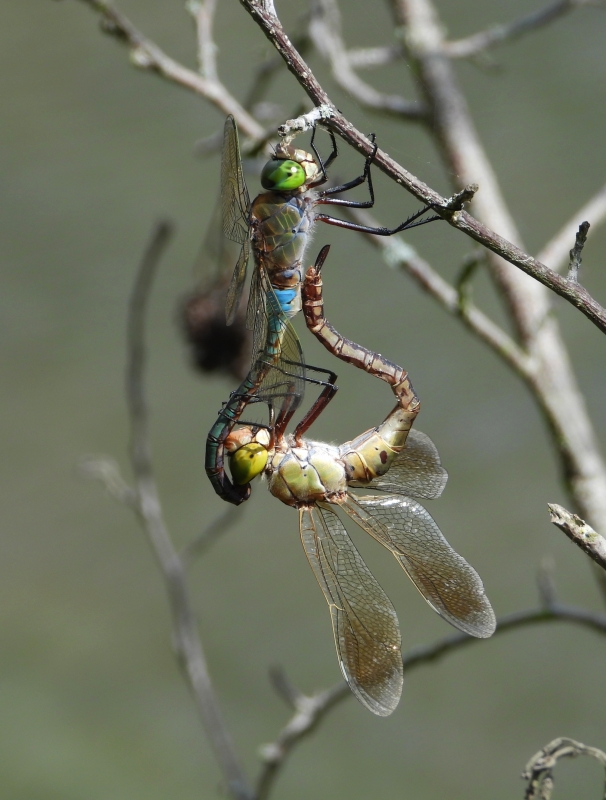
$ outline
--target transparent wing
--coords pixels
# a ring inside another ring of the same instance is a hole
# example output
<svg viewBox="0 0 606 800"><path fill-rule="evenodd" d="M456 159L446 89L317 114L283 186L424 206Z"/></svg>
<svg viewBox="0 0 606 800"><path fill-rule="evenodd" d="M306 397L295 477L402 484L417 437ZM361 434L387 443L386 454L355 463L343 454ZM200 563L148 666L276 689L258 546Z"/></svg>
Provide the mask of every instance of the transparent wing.
<svg viewBox="0 0 606 800"><path fill-rule="evenodd" d="M250 294L255 298L255 312L253 328L253 355L254 361L251 374L256 387L254 394L260 400L275 408L287 402L293 411L301 404L304 396L306 377L306 368L304 356L298 336L288 319L282 312L280 306L266 274L263 270L255 270Z"/></svg>
<svg viewBox="0 0 606 800"><path fill-rule="evenodd" d="M233 272L234 265L239 255L241 248L238 244L226 239L223 232L221 198L218 196L210 222L206 230L193 270L195 277L204 287L222 285L225 290Z"/></svg>
<svg viewBox="0 0 606 800"><path fill-rule="evenodd" d="M224 235L227 239L242 245L238 259L227 294L226 312L227 322L231 324L242 293L250 254L250 232L249 228L250 200L243 173L237 128L234 118L230 114L225 121L221 168L221 193L222 227Z"/></svg>
<svg viewBox="0 0 606 800"><path fill-rule="evenodd" d="M447 482L448 474L441 465L441 461L436 447L427 435L413 428L408 435L404 449L398 454L388 472L383 476L375 479L369 484L365 484L364 488L379 489L383 491L409 495L425 499L433 499L440 496ZM352 486L363 486L352 482Z"/></svg>
<svg viewBox="0 0 606 800"><path fill-rule="evenodd" d="M329 606L337 652L342 672L356 698L371 711L380 716L388 716L398 704L403 684L403 671L401 653L401 641L396 613L391 603L366 566L338 517L327 506L300 509L300 529L302 542L308 559Z"/></svg>
<svg viewBox="0 0 606 800"><path fill-rule="evenodd" d="M384 546L391 551L426 600L441 616L460 630L480 638L487 638L494 632L496 624L494 613L486 595L479 575L447 542L434 520L422 506L409 498L397 495L354 497L350 494L342 504L352 519Z"/></svg>

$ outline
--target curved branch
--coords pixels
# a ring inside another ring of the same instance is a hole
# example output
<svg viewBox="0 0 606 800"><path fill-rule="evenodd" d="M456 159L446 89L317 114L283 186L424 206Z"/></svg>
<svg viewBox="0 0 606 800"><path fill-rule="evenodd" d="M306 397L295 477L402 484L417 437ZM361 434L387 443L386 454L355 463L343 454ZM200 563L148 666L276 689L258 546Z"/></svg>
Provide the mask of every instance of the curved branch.
<svg viewBox="0 0 606 800"><path fill-rule="evenodd" d="M207 734L232 797L236 800L250 800L251 795L245 775L238 759L212 685L185 580L184 566L173 544L165 524L154 475L150 449L149 428L144 378L146 357L145 338L145 318L151 288L160 258L172 233L172 226L165 221L156 226L138 271L129 304L127 342L126 397L129 411L131 434L130 456L135 480L136 511L147 536L165 581L172 614L175 649L189 683Z"/></svg>
<svg viewBox="0 0 606 800"><path fill-rule="evenodd" d="M127 17L107 0L80 0L100 14L103 28L105 32L126 43L129 48L132 62L135 66L152 71L173 82L198 94L211 102L225 115L232 114L243 132L254 138L262 138L265 134L263 127L245 110L216 77L203 76L175 61L162 51L157 45L142 34Z"/></svg>
<svg viewBox="0 0 606 800"><path fill-rule="evenodd" d="M310 36L320 54L330 63L333 78L337 84L361 104L368 109L416 121L423 120L427 113L418 102L408 100L398 95L390 95L380 92L360 78L353 69L341 35L341 19L339 10L335 0L314 0L309 28Z"/></svg>
<svg viewBox="0 0 606 800"><path fill-rule="evenodd" d="M596 0L556 0L545 7L509 23L496 25L486 30L462 39L450 42L443 42L443 53L451 58L467 58L483 52L492 47L512 40L541 28L562 16L580 7L600 5Z"/></svg>
<svg viewBox="0 0 606 800"><path fill-rule="evenodd" d="M288 757L303 738L315 730L327 714L342 701L353 696L344 681L314 696L306 696L289 687L286 693L280 690L280 694L287 696L289 703L294 706L295 712L287 724L272 743L262 748L262 765L256 784L255 800L266 800L276 780ZM578 624L596 632L606 635L606 616L553 602L546 607L513 613L498 620L493 638L502 633L535 624L563 621ZM403 664L405 674L422 665L433 662L459 649L482 641L458 631L429 645L424 645L414 648L403 654Z"/></svg>
<svg viewBox="0 0 606 800"><path fill-rule="evenodd" d="M562 737L551 742L534 755L525 767L522 778L528 782L524 800L550 800L552 791L554 786L553 771L558 761L562 758L574 758L582 755L589 756L595 759L606 769L606 753L596 748L587 746L574 740ZM606 790L602 796L606 798Z"/></svg>

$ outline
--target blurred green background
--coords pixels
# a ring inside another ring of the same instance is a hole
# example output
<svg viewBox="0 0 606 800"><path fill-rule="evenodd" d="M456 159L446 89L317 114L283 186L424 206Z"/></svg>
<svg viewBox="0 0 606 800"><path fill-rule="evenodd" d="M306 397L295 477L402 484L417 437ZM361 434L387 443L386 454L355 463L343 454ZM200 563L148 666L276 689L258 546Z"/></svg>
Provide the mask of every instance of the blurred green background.
<svg viewBox="0 0 606 800"><path fill-rule="evenodd" d="M150 393L155 461L167 519L176 542L183 546L225 509L204 478L204 436L232 386L225 379L202 379L191 372L176 321L176 301L193 285L191 269L218 190L218 158L195 159L193 142L221 128L222 116L202 99L129 66L124 48L100 34L95 16L79 2L4 0L0 6L2 130L0 345L2 556L0 560L0 795L18 800L167 800L217 796L220 777L171 651L166 598L155 564L133 515L76 475L75 464L85 454L110 453L128 474L123 379L126 304L136 264L154 219L167 214L179 224L155 289L150 322ZM419 426L435 440L451 478L444 497L429 506L452 545L478 569L499 616L536 603L536 567L545 555L554 556L559 593L564 601L599 609L600 600L585 558L547 521L546 502L566 502L543 425L527 392L502 364L405 278L388 270L361 237L323 226L313 244L334 243L326 271L327 313L340 330L407 367L423 405ZM398 798L466 800L522 797L520 771L534 751L561 734L605 749L604 641L584 630L560 624L514 632L483 643L410 675L399 707L390 719L375 718L352 699L343 704L295 754L276 787L275 798ZM238 523L191 569L191 586L211 669L234 737L249 770L256 769L258 747L275 736L289 713L268 685L267 667L279 663L304 692L328 686L340 679L327 610L298 542L297 516L257 485ZM589 8L494 53L501 69L488 73L464 62L457 67L475 119L530 252L534 252L603 184L606 173L606 16ZM358 128L376 131L382 148L441 192L450 192L439 159L419 129L367 115L333 86L322 63L312 58L318 77ZM315 437L341 442L379 421L393 404L387 388L340 363L340 394L314 428ZM360 532L355 541L398 610L405 649L451 631L424 603L391 557ZM216 20L221 77L238 98L244 97L251 69L270 48L236 0L223 0ZM558 299L555 306L598 432L606 423L605 338L585 318ZM194 35L182 2L126 0L120 6L173 56L194 65ZM538 2L441 1L438 6L454 38L540 7ZM450 280L471 244L445 225L413 231L407 239ZM392 26L385 4L348 0L346 34L350 45L389 43ZM559 767L558 797L599 797L599 767L582 760ZM582 281L603 303L606 296L606 233L600 230L586 247ZM377 173L378 218L395 225L418 205ZM303 94L286 72L275 81L271 96L289 117ZM367 75L377 87L407 93L411 88L403 64ZM475 298L490 313L501 316L486 279L478 278ZM337 170L341 178L359 174L361 158L344 150ZM305 6L286 0L276 3L286 26L292 26ZM335 365L303 331L309 362Z"/></svg>

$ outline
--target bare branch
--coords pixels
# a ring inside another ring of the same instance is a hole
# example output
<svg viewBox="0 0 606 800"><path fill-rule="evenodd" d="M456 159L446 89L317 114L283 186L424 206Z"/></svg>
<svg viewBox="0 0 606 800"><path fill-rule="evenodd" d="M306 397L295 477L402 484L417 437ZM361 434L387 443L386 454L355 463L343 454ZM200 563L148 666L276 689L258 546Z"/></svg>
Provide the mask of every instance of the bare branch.
<svg viewBox="0 0 606 800"><path fill-rule="evenodd" d="M595 759L606 769L606 753L596 748L590 747L571 739L562 737L551 742L534 755L527 765L521 777L528 782L525 794L525 800L550 800L554 785L553 771L558 761L562 758L573 758L583 755L589 756ZM603 796L606 800L606 782Z"/></svg>
<svg viewBox="0 0 606 800"><path fill-rule="evenodd" d="M552 556L546 556L542 558L537 571L537 585L540 601L543 607L553 607L557 602L557 598L555 580L555 561Z"/></svg>
<svg viewBox="0 0 606 800"><path fill-rule="evenodd" d="M522 254L520 234L506 205L494 171L478 135L450 59L442 54L444 28L431 0L391 0L396 29L407 52L407 61L430 108L433 122L431 130L456 190L476 181L482 187L473 200L473 211L487 229L500 231L503 235L490 242L479 229L470 234L491 251L487 255L490 272L503 299L512 325L524 348L537 361L537 367L527 378L528 385L545 420L547 429L559 456L561 474L579 512L596 527L606 526L606 469L593 428L551 305L550 298L539 283L527 280L520 270L511 268L513 263L561 293L576 285L565 280L557 288L551 279L556 273L546 271L545 265ZM472 219L464 211L457 214L458 222L449 221L465 230ZM603 308L594 322L603 328ZM506 238L509 244L502 249L499 242ZM510 243L515 243L514 252L507 251Z"/></svg>
<svg viewBox="0 0 606 800"><path fill-rule="evenodd" d="M542 249L536 256L537 260L547 265L553 270L558 271L564 267L568 262L570 247L570 243L582 222L588 219L591 223L590 236L606 219L606 184L578 211L571 218Z"/></svg>
<svg viewBox="0 0 606 800"><path fill-rule="evenodd" d="M316 107L309 112L294 119L288 120L278 128L279 135L284 138L286 144L290 144L294 137L301 133L308 131L314 128L317 123L329 120L333 113L332 106L325 104Z"/></svg>
<svg viewBox="0 0 606 800"><path fill-rule="evenodd" d="M606 310L581 286L562 277L526 253L519 247L493 231L465 211L452 212L448 206L448 201L398 164L379 148L373 162L386 174L439 214L453 226L527 274L575 306L602 331L606 334ZM266 11L259 0L240 0L285 60L288 67L316 105L329 105L334 111L326 124L353 147L366 156L372 151L372 143L338 111L307 65L292 45L276 16Z"/></svg>
<svg viewBox="0 0 606 800"><path fill-rule="evenodd" d="M218 77L216 62L216 56L217 48L212 37L212 26L217 0L187 0L186 7L192 16L196 27L199 71L203 77L211 81L216 81Z"/></svg>
<svg viewBox="0 0 606 800"><path fill-rule="evenodd" d="M295 706L295 713L274 741L261 749L262 766L256 785L256 800L266 800L276 780L288 757L301 740L316 729L325 716L340 702L353 696L347 684L342 681L329 689L311 696L303 695L293 688L288 689L287 703ZM531 625L562 621L576 623L606 636L606 617L586 610L567 606L554 602L548 606L514 613L497 620L497 627L492 638L502 633ZM403 654L403 665L405 673L441 658L464 647L484 641L457 631L429 645L418 646Z"/></svg>
<svg viewBox="0 0 606 800"><path fill-rule="evenodd" d="M137 509L136 494L121 476L117 463L111 458L104 456L88 456L81 459L77 466L80 474L85 478L98 481L112 498L123 504Z"/></svg>
<svg viewBox="0 0 606 800"><path fill-rule="evenodd" d="M451 58L468 58L495 46L512 40L543 27L564 15L578 8L589 6L597 6L601 3L597 0L556 0L543 8L511 22L494 26L484 31L459 40L444 43L443 48L444 53Z"/></svg>
<svg viewBox="0 0 606 800"><path fill-rule="evenodd" d="M346 51L350 67L359 69L370 68L374 68L390 64L404 57L404 48L399 44L394 45L382 46L363 48L352 48Z"/></svg>
<svg viewBox="0 0 606 800"><path fill-rule="evenodd" d="M211 102L225 115L232 114L243 132L250 137L261 138L265 133L263 128L238 102L218 79L211 79L198 74L169 57L153 42L145 37L126 16L106 0L80 0L101 15L101 20L104 31L127 44L130 50L131 60L135 66L152 71L171 81L200 95Z"/></svg>
<svg viewBox="0 0 606 800"><path fill-rule="evenodd" d="M236 800L250 800L251 795L245 775L238 760L212 685L185 580L184 566L175 549L166 527L153 472L149 439L149 426L145 388L145 318L151 288L159 261L172 232L172 225L162 221L156 227L140 265L129 304L126 394L131 426L131 442L130 453L135 482L138 515L148 538L166 584L172 615L175 648L193 694L205 728L231 795Z"/></svg>
<svg viewBox="0 0 606 800"><path fill-rule="evenodd" d="M296 691L292 691L288 699L289 705L294 704L295 712L287 724L273 742L262 747L260 751L262 765L260 773L256 783L256 791L255 800L266 800L270 793L275 781L284 765L289 755L296 745L315 730L330 710L350 695L349 687L344 682L330 689L312 696L306 696Z"/></svg>
<svg viewBox="0 0 606 800"><path fill-rule="evenodd" d="M474 305L468 297L466 302L461 303L460 293L439 275L426 260L419 256L415 249L399 237L382 237L367 234L367 239L380 251L385 262L390 267L403 271L415 280L418 285L431 296L448 312L462 321L476 336L490 347L517 373L527 378L533 374L535 366L532 358L520 348L508 334ZM350 210L351 217L361 224L375 227L380 224L367 212Z"/></svg>
<svg viewBox="0 0 606 800"><path fill-rule="evenodd" d="M329 62L334 80L363 106L369 109L397 116L411 120L420 120L424 114L422 106L417 102L407 100L397 95L388 95L378 91L360 78L353 70L341 34L341 16L336 0L313 0L309 30L310 37L321 55Z"/></svg>
<svg viewBox="0 0 606 800"><path fill-rule="evenodd" d="M189 566L197 557L203 553L221 536L225 533L239 520L242 515L242 507L230 506L207 526L202 533L184 547L180 554L181 559L185 566Z"/></svg>
<svg viewBox="0 0 606 800"><path fill-rule="evenodd" d="M578 546L598 564L606 570L606 539L599 534L580 517L557 504L548 504L550 515L550 521L564 532L572 542Z"/></svg>

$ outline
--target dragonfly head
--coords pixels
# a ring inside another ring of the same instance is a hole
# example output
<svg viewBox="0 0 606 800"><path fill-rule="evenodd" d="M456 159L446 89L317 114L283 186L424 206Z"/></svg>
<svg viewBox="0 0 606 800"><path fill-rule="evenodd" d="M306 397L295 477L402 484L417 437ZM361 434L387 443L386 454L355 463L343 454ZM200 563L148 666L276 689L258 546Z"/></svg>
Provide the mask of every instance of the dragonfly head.
<svg viewBox="0 0 606 800"><path fill-rule="evenodd" d="M279 191L293 191L317 180L320 175L320 171L312 155L302 150L285 145L279 144L276 148L274 155L271 160L266 163L261 174L261 182L264 189Z"/></svg>
<svg viewBox="0 0 606 800"><path fill-rule="evenodd" d="M231 432L225 440L225 449L229 456L229 462L230 470L234 484L242 486L246 484L263 472L268 461L270 436L265 428L254 431L253 428L247 426Z"/></svg>

